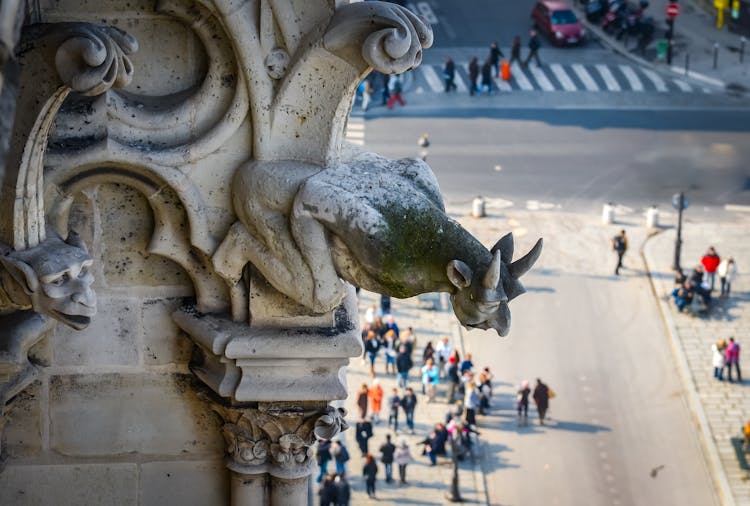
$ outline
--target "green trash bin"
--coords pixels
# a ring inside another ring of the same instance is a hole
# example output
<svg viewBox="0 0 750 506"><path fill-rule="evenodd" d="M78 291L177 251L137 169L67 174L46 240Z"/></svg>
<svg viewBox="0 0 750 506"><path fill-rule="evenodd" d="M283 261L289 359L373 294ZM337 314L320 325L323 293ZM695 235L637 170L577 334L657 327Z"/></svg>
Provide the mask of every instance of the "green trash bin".
<svg viewBox="0 0 750 506"><path fill-rule="evenodd" d="M657 59L662 60L666 59L668 47L668 42L666 39L662 39L657 41Z"/></svg>

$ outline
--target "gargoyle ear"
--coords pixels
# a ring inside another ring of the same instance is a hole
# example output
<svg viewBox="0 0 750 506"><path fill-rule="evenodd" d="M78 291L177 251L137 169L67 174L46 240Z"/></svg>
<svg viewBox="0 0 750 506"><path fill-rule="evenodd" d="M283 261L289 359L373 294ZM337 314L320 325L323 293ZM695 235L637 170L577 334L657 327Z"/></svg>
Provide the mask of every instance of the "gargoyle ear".
<svg viewBox="0 0 750 506"><path fill-rule="evenodd" d="M68 244L83 250L84 252L88 254L88 250L86 245L84 241L80 237L76 231L70 230L66 242Z"/></svg>
<svg viewBox="0 0 750 506"><path fill-rule="evenodd" d="M30 295L36 292L39 286L39 281L36 272L27 263L9 256L0 256L0 262L17 282L18 282L26 294Z"/></svg>
<svg viewBox="0 0 750 506"><path fill-rule="evenodd" d="M471 284L472 274L471 268L463 262L459 260L451 260L448 264L446 270L448 278L452 284L458 288L466 288Z"/></svg>

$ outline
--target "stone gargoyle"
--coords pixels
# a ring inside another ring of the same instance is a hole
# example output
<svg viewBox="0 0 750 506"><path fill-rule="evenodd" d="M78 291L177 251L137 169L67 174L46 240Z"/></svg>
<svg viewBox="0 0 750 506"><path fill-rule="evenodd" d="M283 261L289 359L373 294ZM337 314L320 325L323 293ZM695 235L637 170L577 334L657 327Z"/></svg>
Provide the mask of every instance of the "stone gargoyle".
<svg viewBox="0 0 750 506"><path fill-rule="evenodd" d="M233 183L233 202L239 221L234 224L213 257L214 268L231 284L239 282L245 265L250 261L276 289L315 312L330 311L340 303L345 293L343 280L372 291L401 298L437 291L450 293L455 314L465 327L496 330L502 337L508 334L510 323L508 302L525 291L518 280L539 257L542 247L541 238L527 255L513 262L513 237L508 233L490 251L459 224L446 215L436 179L426 162L414 159L389 160L371 153L364 153L330 168L297 161L252 161L237 169Z"/></svg>

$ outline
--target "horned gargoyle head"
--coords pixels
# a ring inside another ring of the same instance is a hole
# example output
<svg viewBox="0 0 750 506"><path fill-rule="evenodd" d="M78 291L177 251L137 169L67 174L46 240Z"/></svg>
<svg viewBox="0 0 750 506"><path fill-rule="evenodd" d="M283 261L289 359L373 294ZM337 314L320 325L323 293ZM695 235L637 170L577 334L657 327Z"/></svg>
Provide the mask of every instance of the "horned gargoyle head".
<svg viewBox="0 0 750 506"><path fill-rule="evenodd" d="M87 327L96 312L96 296L91 287L94 279L90 269L93 262L84 243L75 232L70 232L67 243L55 234L49 234L45 240L36 246L26 250L14 251L0 257L0 261L26 297L26 302L35 312L52 317L77 330L81 330Z"/></svg>
<svg viewBox="0 0 750 506"><path fill-rule="evenodd" d="M452 260L447 267L447 274L450 281L457 289L451 294L451 300L455 314L463 325L470 328L495 329L500 336L506 336L509 331L511 318L508 302L526 291L518 279L531 268L538 258L542 249L542 239L539 239L530 252L516 261L512 261L514 245L513 236L509 233L501 238L491 250L492 260L485 268L479 267L474 269L461 260Z"/></svg>

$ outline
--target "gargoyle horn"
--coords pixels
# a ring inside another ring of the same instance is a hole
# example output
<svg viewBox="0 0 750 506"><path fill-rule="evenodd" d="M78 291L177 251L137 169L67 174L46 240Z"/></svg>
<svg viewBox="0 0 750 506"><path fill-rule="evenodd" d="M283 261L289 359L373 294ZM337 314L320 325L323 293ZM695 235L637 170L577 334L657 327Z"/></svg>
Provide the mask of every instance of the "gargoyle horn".
<svg viewBox="0 0 750 506"><path fill-rule="evenodd" d="M500 278L502 261L502 253L499 251L495 251L491 262L485 274L483 281L483 287L489 290L495 289L498 286Z"/></svg>
<svg viewBox="0 0 750 506"><path fill-rule="evenodd" d="M501 254L501 258L504 263L509 264L512 260L514 249L514 242L512 232L502 237L493 247L490 252L494 253L499 250Z"/></svg>
<svg viewBox="0 0 750 506"><path fill-rule="evenodd" d="M511 263L508 267L509 272L512 277L516 279L520 278L523 275L530 269L537 260L541 254L543 241L540 238L529 252L519 259Z"/></svg>

